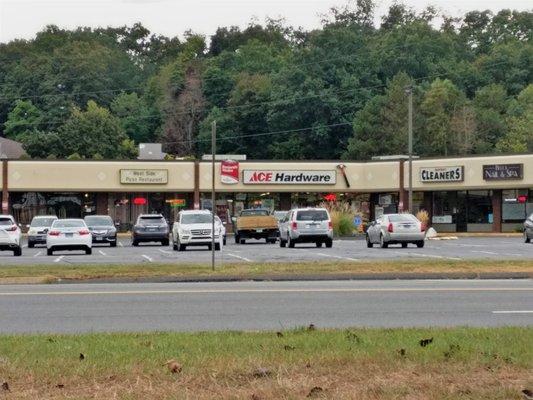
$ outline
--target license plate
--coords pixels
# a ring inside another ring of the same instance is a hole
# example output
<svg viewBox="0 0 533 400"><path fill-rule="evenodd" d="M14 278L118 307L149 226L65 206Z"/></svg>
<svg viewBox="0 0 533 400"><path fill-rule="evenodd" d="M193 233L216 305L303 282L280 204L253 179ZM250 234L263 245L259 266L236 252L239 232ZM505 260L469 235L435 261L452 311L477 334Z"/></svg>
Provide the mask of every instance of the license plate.
<svg viewBox="0 0 533 400"><path fill-rule="evenodd" d="M96 237L95 240L97 241L101 241L104 239L101 237Z"/></svg>
<svg viewBox="0 0 533 400"><path fill-rule="evenodd" d="M66 233L65 236L71 238L69 237L73 237L73 233Z"/></svg>
<svg viewBox="0 0 533 400"><path fill-rule="evenodd" d="M310 229L315 229L316 227L316 225L312 224L307 224L307 228Z"/></svg>
<svg viewBox="0 0 533 400"><path fill-rule="evenodd" d="M157 230L154 228L149 228L148 231L150 232L154 232Z"/></svg>
<svg viewBox="0 0 533 400"><path fill-rule="evenodd" d="M263 229L257 229L256 232L258 233L262 233L263 231Z"/></svg>

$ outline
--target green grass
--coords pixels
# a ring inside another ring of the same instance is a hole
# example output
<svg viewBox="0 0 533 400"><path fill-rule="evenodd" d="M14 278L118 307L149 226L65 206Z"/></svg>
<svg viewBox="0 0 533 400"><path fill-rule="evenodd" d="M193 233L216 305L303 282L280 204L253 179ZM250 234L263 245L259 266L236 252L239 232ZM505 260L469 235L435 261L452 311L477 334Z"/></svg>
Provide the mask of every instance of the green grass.
<svg viewBox="0 0 533 400"><path fill-rule="evenodd" d="M393 399L408 397L418 399L520 399L520 390L533 385L533 328L509 328L491 329L460 328L454 329L380 329L320 330L309 331L305 328L284 332L281 338L272 332L258 333L251 332L120 334L0 336L0 378L8 382L11 390L9 398L101 398L154 399L187 398L203 399L214 398L304 398L315 385L323 389L320 393L328 398ZM172 374L164 364L168 359L174 359L184 367L180 374ZM433 338L433 342L424 348L419 345L420 339ZM255 376L259 368L267 370L266 376ZM80 353L84 354L85 360L79 360Z"/></svg>
<svg viewBox="0 0 533 400"><path fill-rule="evenodd" d="M282 275L301 276L307 274L319 274L324 275L335 274L412 273L467 273L508 272L522 272L533 274L533 263L529 261L495 260L474 260L470 261L442 260L432 260L371 261L349 262L338 261L332 262L305 262L283 263L226 263L217 265L216 271L211 271L210 265L173 263L109 264L63 265L59 264L47 265L25 265L21 266L7 265L0 267L0 283L35 283L54 282L58 280L79 280L101 278L136 278L159 277L235 277L252 278L267 275L271 276Z"/></svg>

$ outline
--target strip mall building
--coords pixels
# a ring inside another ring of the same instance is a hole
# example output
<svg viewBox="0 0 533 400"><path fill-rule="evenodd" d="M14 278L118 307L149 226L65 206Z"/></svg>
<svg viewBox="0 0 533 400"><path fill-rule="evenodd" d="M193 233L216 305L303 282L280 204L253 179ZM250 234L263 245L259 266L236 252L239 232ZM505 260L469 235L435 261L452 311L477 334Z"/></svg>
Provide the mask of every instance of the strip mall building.
<svg viewBox="0 0 533 400"><path fill-rule="evenodd" d="M211 208L210 194L212 179L210 162L199 161L59 161L3 160L2 165L2 210L12 214L23 224L29 223L34 215L55 214L60 217L82 217L89 214L109 214L125 231L141 212L162 212L171 220L181 208ZM401 211L408 208L407 184L409 180L407 163L401 160L391 161L353 162L325 161L288 162L270 161L243 161L237 164L216 164L215 177L217 196L216 205L217 213L226 221L241 209L249 207L263 207L275 210L287 210L294 206L314 206L328 199L344 200L363 212L367 220L384 213ZM524 155L429 159L413 160L413 212L424 209L430 213L432 225L439 231L448 232L516 231L528 214L533 213L533 154Z"/></svg>

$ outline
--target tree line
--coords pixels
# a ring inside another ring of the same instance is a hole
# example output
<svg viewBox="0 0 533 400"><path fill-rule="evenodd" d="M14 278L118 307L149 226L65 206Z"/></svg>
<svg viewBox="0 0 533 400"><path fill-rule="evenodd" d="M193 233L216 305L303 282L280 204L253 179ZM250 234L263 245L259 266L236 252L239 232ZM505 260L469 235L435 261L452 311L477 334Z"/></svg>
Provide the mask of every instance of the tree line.
<svg viewBox="0 0 533 400"><path fill-rule="evenodd" d="M457 19L442 14L430 7L419 13L400 3L394 3L376 26L374 0L360 0L331 10L323 16L321 28L308 31L288 26L282 21L251 22L246 28L221 27L209 38L187 31L181 40L154 34L139 23L129 27L67 30L49 25L31 40L16 40L0 45L0 134L23 144L29 156L36 158L134 159L138 142L162 142L164 150L172 156L197 157L210 150L211 122L217 120L218 152L247 155L252 159L369 159L374 155L399 154L407 151L407 88L414 92L414 151L421 156L444 156L495 153L533 152L533 44L533 12L504 10L494 14L489 11L472 11Z"/></svg>

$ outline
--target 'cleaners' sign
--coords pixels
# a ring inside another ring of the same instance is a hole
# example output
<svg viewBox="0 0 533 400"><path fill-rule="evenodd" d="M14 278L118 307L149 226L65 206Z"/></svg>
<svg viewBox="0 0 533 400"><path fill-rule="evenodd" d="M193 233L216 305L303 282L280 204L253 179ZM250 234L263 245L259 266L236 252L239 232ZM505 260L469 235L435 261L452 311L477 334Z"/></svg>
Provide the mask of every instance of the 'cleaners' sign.
<svg viewBox="0 0 533 400"><path fill-rule="evenodd" d="M266 184L295 185L332 185L336 184L336 170L330 170L302 171L300 170L243 170L243 184Z"/></svg>
<svg viewBox="0 0 533 400"><path fill-rule="evenodd" d="M420 168L420 178L421 182L449 182L464 181L464 166L451 166L449 167L424 167Z"/></svg>
<svg viewBox="0 0 533 400"><path fill-rule="evenodd" d="M223 160L221 163L221 182L225 184L237 184L239 181L239 162L231 160Z"/></svg>

